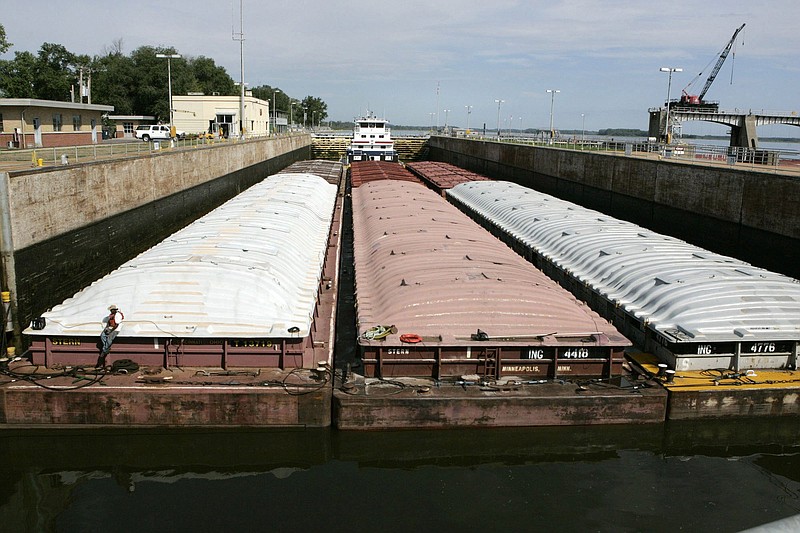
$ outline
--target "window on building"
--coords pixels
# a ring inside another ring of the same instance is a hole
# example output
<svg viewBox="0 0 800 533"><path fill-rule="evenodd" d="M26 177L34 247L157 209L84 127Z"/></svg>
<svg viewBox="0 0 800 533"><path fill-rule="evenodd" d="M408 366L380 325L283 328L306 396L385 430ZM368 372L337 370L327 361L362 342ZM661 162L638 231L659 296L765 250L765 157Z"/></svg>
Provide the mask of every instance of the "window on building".
<svg viewBox="0 0 800 533"><path fill-rule="evenodd" d="M72 119L73 123L73 127L74 131L81 131L82 121L81 115L73 115Z"/></svg>
<svg viewBox="0 0 800 533"><path fill-rule="evenodd" d="M133 134L134 132L134 126L133 122L123 122L123 132L126 134Z"/></svg>
<svg viewBox="0 0 800 533"><path fill-rule="evenodd" d="M53 130L54 132L58 132L62 131L62 125L63 123L61 114L53 114L52 117L53 126Z"/></svg>

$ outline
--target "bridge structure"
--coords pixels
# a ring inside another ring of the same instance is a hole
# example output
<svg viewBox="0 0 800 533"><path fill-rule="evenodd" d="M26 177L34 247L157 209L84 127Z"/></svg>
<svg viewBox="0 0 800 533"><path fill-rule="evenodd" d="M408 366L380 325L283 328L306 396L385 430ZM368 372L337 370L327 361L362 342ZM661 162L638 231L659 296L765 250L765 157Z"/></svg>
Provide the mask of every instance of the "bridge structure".
<svg viewBox="0 0 800 533"><path fill-rule="evenodd" d="M730 147L757 149L758 145L757 127L762 125L783 124L800 127L800 116L797 112L785 113L759 113L735 111L726 111L713 108L671 106L669 108L669 122L673 125L691 121L703 121L723 124L730 127ZM666 107L650 109L649 136L659 139L666 139L667 125L667 111Z"/></svg>

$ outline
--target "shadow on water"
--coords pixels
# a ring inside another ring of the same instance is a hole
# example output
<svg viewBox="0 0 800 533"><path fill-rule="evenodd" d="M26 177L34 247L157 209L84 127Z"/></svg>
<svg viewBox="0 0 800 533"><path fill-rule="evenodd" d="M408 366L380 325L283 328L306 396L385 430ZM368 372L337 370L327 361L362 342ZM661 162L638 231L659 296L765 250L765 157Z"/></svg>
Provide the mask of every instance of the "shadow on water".
<svg viewBox="0 0 800 533"><path fill-rule="evenodd" d="M306 529L330 531L463 531L488 526L516 531L559 530L574 531L736 531L800 513L800 423L793 419L627 426L532 428L430 431L339 432L334 430L7 430L1 433L0 500L4 526L16 531L194 531L251 529L279 531Z"/></svg>

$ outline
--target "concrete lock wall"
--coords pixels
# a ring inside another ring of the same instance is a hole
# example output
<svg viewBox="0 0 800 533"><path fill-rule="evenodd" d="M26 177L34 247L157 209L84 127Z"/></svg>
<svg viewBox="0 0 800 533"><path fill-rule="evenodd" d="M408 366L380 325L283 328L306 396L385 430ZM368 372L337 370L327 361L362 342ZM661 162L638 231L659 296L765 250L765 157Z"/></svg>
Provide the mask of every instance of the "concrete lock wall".
<svg viewBox="0 0 800 533"><path fill-rule="evenodd" d="M619 155L433 136L430 141L430 159L450 163L495 178L517 183L687 241L712 251L735 257L761 267L800 279L800 178L759 171L749 168L701 166L688 163Z"/></svg>
<svg viewBox="0 0 800 533"><path fill-rule="evenodd" d="M264 178L310 155L311 136L303 135L222 144L186 150L166 151L148 156L90 163L42 170L0 174L0 210L2 227L3 277L4 289L11 290L15 313L15 327L25 328L30 320L130 259Z"/></svg>

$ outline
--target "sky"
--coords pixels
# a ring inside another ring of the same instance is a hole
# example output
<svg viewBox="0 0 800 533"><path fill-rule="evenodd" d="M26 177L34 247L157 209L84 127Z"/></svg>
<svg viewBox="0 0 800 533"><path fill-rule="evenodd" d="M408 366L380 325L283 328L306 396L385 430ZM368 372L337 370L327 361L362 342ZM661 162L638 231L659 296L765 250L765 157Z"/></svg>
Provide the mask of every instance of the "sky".
<svg viewBox="0 0 800 533"><path fill-rule="evenodd" d="M800 30L800 2L794 0L619 1L615 0L359 0L191 0L186 2L110 0L0 0L0 20L13 47L0 58L11 59L15 50L36 53L44 42L61 44L75 54L102 55L121 39L124 55L143 45L173 47L182 55L211 57L237 81L240 77L240 45L233 34L244 33L245 82L250 86L271 85L298 99L311 95L325 100L331 120L349 121L369 110L397 125L449 125L473 128L549 128L551 112L555 129L592 131L603 128L648 128L648 108L662 106L668 93L676 99L687 85L689 93L699 93L722 50L742 23L746 25L705 99L720 101L721 108L753 111L800 112ZM724 134L726 127L705 123L687 123L699 133ZM800 136L800 127L776 126L769 132L786 136ZM660 67L682 68L670 80Z"/></svg>

